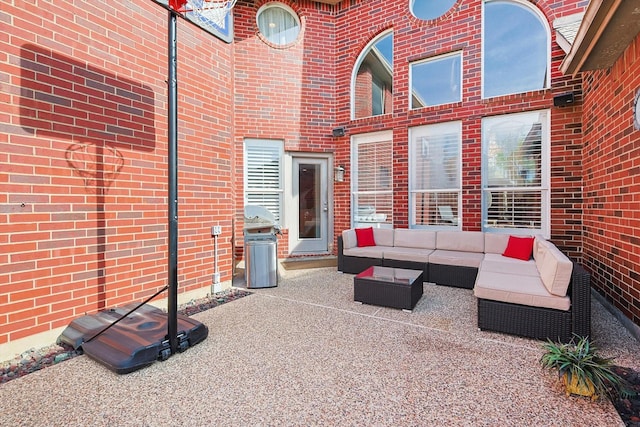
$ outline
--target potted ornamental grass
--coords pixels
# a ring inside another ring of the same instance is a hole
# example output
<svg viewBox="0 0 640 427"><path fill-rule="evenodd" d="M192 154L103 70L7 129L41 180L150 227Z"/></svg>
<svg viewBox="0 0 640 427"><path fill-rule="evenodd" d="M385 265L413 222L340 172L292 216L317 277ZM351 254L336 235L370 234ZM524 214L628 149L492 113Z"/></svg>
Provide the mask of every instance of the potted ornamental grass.
<svg viewBox="0 0 640 427"><path fill-rule="evenodd" d="M613 358L600 357L597 353L597 349L587 337L576 336L568 343L555 343L550 340L542 346L545 352L539 361L543 367L551 370L556 369L559 376L563 381L567 395L576 395L589 397L594 400L603 395L613 398L619 395L625 397L631 394L627 387L626 381L615 372Z"/></svg>

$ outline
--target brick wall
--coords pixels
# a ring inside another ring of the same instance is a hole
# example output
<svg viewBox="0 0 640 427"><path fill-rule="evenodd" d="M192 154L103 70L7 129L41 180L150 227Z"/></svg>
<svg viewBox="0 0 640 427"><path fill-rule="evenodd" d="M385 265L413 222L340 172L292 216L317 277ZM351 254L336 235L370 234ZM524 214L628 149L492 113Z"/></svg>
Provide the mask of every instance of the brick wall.
<svg viewBox="0 0 640 427"><path fill-rule="evenodd" d="M240 192L236 200L236 258L241 260L243 251L242 222L244 200L242 192L243 146L245 138L267 139L283 141L285 152L328 153L333 152L335 143L330 134L335 122L334 20L332 7L310 1L284 2L296 12L301 22L301 32L296 42L285 46L275 46L261 37L256 24L256 16L261 6L270 2L265 0L247 1L240 0L235 7L234 75L235 83L234 107L235 121L234 147L237 154L234 165L238 177L237 184ZM288 233L286 229L278 241L279 257L288 256Z"/></svg>
<svg viewBox="0 0 640 427"><path fill-rule="evenodd" d="M483 100L481 96L481 20L482 0L460 2L456 10L434 21L422 21L408 14L406 0L375 0L364 2L342 2L338 9L336 26L336 50L339 54L336 69L337 126L346 126L349 135L388 129L393 129L394 145L394 227L408 227L408 127L461 119L463 127L463 229L479 230L481 225L481 119L486 116L540 109L551 108L552 144L551 150L552 190L551 198L552 220L551 239L573 258L581 259L581 111L581 80L564 76L557 70L565 54L553 40L555 36L552 30L552 86L550 90L538 91ZM359 54L373 38L388 28L393 28L394 50L394 94L393 113L378 117L350 120L350 81L352 71ZM463 101L455 105L409 110L409 66L411 62L455 51L463 51ZM335 192L336 218L335 230L341 230L350 226L349 212L349 194L350 164L349 137L340 140L336 150L336 163L347 165L346 179ZM551 24L556 18L580 11L587 5L577 1L537 1L532 3L536 4ZM553 108L553 95L576 91L578 101L571 107Z"/></svg>
<svg viewBox="0 0 640 427"><path fill-rule="evenodd" d="M333 184L336 234L350 225L350 135L382 130L394 130L394 226L408 226L408 127L459 119L463 125L463 186L464 230L480 229L481 117L550 107L552 132L552 240L576 259L582 258L582 99L580 79L562 76L557 69L565 54L552 42L552 89L485 100L481 99L481 0L459 2L457 10L440 19L424 23L407 13L407 0L344 1L335 7L308 1L283 1L299 13L303 33L293 45L275 49L257 35L256 12L267 0L240 0L235 9L235 38L231 46L182 21L178 21L179 137L179 280L181 292L210 286L214 259L211 225L223 225L218 263L223 282L231 279L233 253L242 253L243 171L242 151L244 138L281 139L287 152L333 153L336 164L346 165L345 182ZM0 33L0 232L0 291L0 344L62 326L81 314L143 298L165 285L167 265L167 98L167 12L149 0L130 0L118 10L104 2L21 3L23 8L2 8L0 21L13 31ZM394 80L393 113L373 118L350 120L350 80L358 55L373 38L390 27L394 32ZM463 50L463 101L454 106L408 110L409 62L456 50ZM534 1L550 21L585 8L585 1ZM554 109L552 96L570 91L578 94L575 106ZM340 125L348 129L345 137L331 138L331 129ZM280 256L287 255L286 232L280 240ZM94 178L85 171L100 157Z"/></svg>
<svg viewBox="0 0 640 427"><path fill-rule="evenodd" d="M14 7L3 4L0 18L4 31L0 32L0 246L0 345L65 326L75 317L104 308L144 299L166 285L167 273L167 40L168 12L149 0L133 0L119 4L104 2L20 2ZM179 241L178 256L179 292L211 286L215 245L209 229L214 224L223 225L218 262L223 282L231 279L231 232L233 208L231 125L231 46L178 19L179 163Z"/></svg>
<svg viewBox="0 0 640 427"><path fill-rule="evenodd" d="M636 324L640 326L640 274L638 270L640 263L640 162L640 131L633 127L633 107L640 82L640 38L636 38L610 69L584 73L584 154L582 167L584 175L584 258L591 273L593 286Z"/></svg>

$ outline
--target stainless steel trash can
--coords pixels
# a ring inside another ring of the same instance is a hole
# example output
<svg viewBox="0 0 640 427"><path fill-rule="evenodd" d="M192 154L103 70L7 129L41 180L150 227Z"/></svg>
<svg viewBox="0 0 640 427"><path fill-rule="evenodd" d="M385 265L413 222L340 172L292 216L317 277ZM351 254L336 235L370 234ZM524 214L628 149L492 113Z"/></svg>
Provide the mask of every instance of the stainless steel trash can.
<svg viewBox="0 0 640 427"><path fill-rule="evenodd" d="M247 288L259 288L274 287L278 285L277 264L277 236L270 233L268 234L253 234L245 236L245 276Z"/></svg>
<svg viewBox="0 0 640 427"><path fill-rule="evenodd" d="M244 211L245 220L244 231L245 271L245 276L247 288L258 288L275 287L278 283L277 260L277 235L281 231L273 214L264 207L255 205L246 205Z"/></svg>

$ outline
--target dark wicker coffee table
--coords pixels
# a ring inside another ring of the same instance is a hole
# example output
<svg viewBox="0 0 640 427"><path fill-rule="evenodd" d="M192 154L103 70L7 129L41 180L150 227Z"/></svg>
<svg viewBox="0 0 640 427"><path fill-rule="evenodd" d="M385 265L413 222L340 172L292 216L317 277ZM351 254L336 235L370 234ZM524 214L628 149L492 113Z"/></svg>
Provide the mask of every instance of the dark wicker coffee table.
<svg viewBox="0 0 640 427"><path fill-rule="evenodd" d="M372 266L355 276L354 281L354 301L369 304L395 308L411 311L422 296L423 294L423 271L377 266Z"/></svg>

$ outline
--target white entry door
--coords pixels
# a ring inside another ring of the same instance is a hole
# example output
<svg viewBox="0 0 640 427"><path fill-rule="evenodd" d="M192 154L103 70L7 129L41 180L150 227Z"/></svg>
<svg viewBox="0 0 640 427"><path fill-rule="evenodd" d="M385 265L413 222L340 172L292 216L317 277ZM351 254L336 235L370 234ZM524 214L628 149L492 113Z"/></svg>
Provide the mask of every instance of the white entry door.
<svg viewBox="0 0 640 427"><path fill-rule="evenodd" d="M294 226L289 230L291 250L292 254L301 253L322 253L328 251L328 223L329 219L328 182L328 158L294 157L292 162L293 168L292 174L293 188L293 211L295 218L293 222Z"/></svg>

